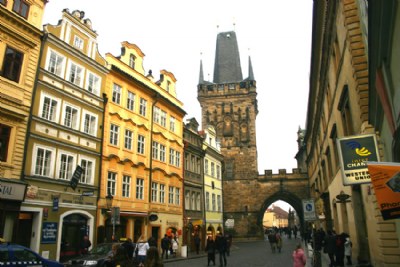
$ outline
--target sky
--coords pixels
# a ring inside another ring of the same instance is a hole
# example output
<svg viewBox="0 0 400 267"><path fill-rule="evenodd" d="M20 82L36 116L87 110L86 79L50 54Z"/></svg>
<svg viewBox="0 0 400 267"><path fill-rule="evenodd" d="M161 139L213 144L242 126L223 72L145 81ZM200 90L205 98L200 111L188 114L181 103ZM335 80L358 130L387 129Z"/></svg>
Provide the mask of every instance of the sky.
<svg viewBox="0 0 400 267"><path fill-rule="evenodd" d="M212 82L216 42L218 32L232 31L236 32L241 60L243 78L248 78L248 57L251 57L254 76L257 83L257 94L259 112L256 119L258 164L259 174L264 173L267 169L277 173L279 169L287 169L288 174L297 166L295 156L298 150L297 143L297 130L305 128L308 98L312 24L312 0L287 0L283 1L269 0L262 1L258 0L204 0L200 1L176 0L159 0L145 1L123 0L106 1L90 0L50 0L46 6L42 24L57 24L62 15L62 9L85 11L85 17L91 20L93 28L97 33L98 48L101 55L110 53L116 56L120 55L121 42L126 41L137 45L145 55L143 65L146 73L151 69L155 78L159 78L159 71L163 69L173 73L176 79L177 97L184 103L183 107L187 114L185 120L194 117L201 125L201 112L197 94L201 59L203 63L204 79Z"/></svg>

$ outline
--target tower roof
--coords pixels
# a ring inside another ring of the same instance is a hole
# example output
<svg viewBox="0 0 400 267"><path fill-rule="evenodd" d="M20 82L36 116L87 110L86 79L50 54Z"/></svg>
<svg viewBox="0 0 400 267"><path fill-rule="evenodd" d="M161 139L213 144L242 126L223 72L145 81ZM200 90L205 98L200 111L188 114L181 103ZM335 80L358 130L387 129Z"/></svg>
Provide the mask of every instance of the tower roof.
<svg viewBox="0 0 400 267"><path fill-rule="evenodd" d="M243 80L242 75L240 60L238 45L235 31L230 31L228 32L222 32L218 34L217 38L214 71L214 75L213 82L216 83L239 82Z"/></svg>

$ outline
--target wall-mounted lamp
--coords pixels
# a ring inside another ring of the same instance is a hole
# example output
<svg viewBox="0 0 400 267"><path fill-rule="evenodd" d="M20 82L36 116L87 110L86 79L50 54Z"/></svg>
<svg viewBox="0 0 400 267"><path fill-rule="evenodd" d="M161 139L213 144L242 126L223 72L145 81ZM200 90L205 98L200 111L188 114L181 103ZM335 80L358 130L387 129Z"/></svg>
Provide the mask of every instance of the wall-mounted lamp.
<svg viewBox="0 0 400 267"><path fill-rule="evenodd" d="M108 194L105 198L106 200L106 208L102 208L102 214L108 213L106 212L110 210L111 210L113 201L113 197L109 191Z"/></svg>
<svg viewBox="0 0 400 267"><path fill-rule="evenodd" d="M341 191L339 195L336 196L337 201L335 202L338 203L342 203L351 202L350 198L349 200L350 196L350 195L344 193L344 191Z"/></svg>

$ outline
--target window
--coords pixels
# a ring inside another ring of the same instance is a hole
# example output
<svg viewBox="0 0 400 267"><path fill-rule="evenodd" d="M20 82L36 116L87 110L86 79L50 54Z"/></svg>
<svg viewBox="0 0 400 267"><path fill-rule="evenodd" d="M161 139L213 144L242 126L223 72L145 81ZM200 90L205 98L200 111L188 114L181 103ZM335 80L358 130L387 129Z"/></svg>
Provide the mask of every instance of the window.
<svg viewBox="0 0 400 267"><path fill-rule="evenodd" d="M99 95L100 91L101 83L101 78L95 74L88 71L87 80L87 90L92 93L96 95Z"/></svg>
<svg viewBox="0 0 400 267"><path fill-rule="evenodd" d="M164 184L160 184L159 187L160 191L159 189L159 202L161 203L165 203L165 186Z"/></svg>
<svg viewBox="0 0 400 267"><path fill-rule="evenodd" d="M110 126L110 144L113 145L118 146L119 130L120 127L116 125L112 124Z"/></svg>
<svg viewBox="0 0 400 267"><path fill-rule="evenodd" d="M188 191L184 190L186 191L185 194L185 209L188 210L190 209L190 191Z"/></svg>
<svg viewBox="0 0 400 267"><path fill-rule="evenodd" d="M83 68L75 63L71 62L70 62L68 78L68 81L78 86L82 87L82 84Z"/></svg>
<svg viewBox="0 0 400 267"><path fill-rule="evenodd" d="M129 198L130 196L131 181L131 177L127 175L123 175L122 188L122 197L126 197Z"/></svg>
<svg viewBox="0 0 400 267"><path fill-rule="evenodd" d="M191 210L194 210L196 205L195 204L195 192L192 192L191 195L191 203L190 207L191 205Z"/></svg>
<svg viewBox="0 0 400 267"><path fill-rule="evenodd" d="M165 111L161 110L160 119L160 124L161 126L166 127L166 121L167 113Z"/></svg>
<svg viewBox="0 0 400 267"><path fill-rule="evenodd" d="M41 117L47 120L51 121L56 122L58 115L58 105L59 100L51 96L47 95L42 95L41 98Z"/></svg>
<svg viewBox="0 0 400 267"><path fill-rule="evenodd" d="M75 107L66 103L64 105L63 115L62 122L63 120L63 125L69 128L75 129L79 129L78 128L79 110Z"/></svg>
<svg viewBox="0 0 400 267"><path fill-rule="evenodd" d="M78 36L75 35L74 40L74 47L78 48L79 49L83 49L83 43L84 43L83 39L82 39Z"/></svg>
<svg viewBox="0 0 400 267"><path fill-rule="evenodd" d="M221 166L220 165L216 165L216 171L217 179L221 179Z"/></svg>
<svg viewBox="0 0 400 267"><path fill-rule="evenodd" d="M137 153L142 154L146 153L145 152L145 137L142 135L138 135L137 146Z"/></svg>
<svg viewBox="0 0 400 267"><path fill-rule="evenodd" d="M131 130L126 129L125 132L124 148L130 150L132 150L133 132Z"/></svg>
<svg viewBox="0 0 400 267"><path fill-rule="evenodd" d="M152 158L154 159L158 159L159 145L157 142L153 141L152 146Z"/></svg>
<svg viewBox="0 0 400 267"><path fill-rule="evenodd" d="M175 187L171 186L169 188L169 198L168 203L170 204L174 204L174 188Z"/></svg>
<svg viewBox="0 0 400 267"><path fill-rule="evenodd" d="M338 106L338 110L340 111L342 120L343 131L344 136L348 136L353 134L353 127L352 122L350 105L349 100L348 87L349 86L345 85L342 92Z"/></svg>
<svg viewBox="0 0 400 267"><path fill-rule="evenodd" d="M180 152L176 151L175 159L176 157L175 165L176 167L180 167L180 154L181 156Z"/></svg>
<svg viewBox="0 0 400 267"><path fill-rule="evenodd" d="M174 165L175 165L175 150L171 148L169 150L169 164Z"/></svg>
<svg viewBox="0 0 400 267"><path fill-rule="evenodd" d="M61 179L66 180L70 180L72 176L72 173L74 168L75 156L64 152L59 154L59 163L58 178Z"/></svg>
<svg viewBox="0 0 400 267"><path fill-rule="evenodd" d="M154 182L152 182L151 191L151 201L153 202L157 202L157 196L158 188L158 184Z"/></svg>
<svg viewBox="0 0 400 267"><path fill-rule="evenodd" d="M95 135L96 134L97 124L97 116L88 112L84 111L83 114L84 112L83 118L84 116L83 125L83 132L91 135Z"/></svg>
<svg viewBox="0 0 400 267"><path fill-rule="evenodd" d="M171 116L170 119L170 131L175 132L175 127L176 119L175 118Z"/></svg>
<svg viewBox="0 0 400 267"><path fill-rule="evenodd" d="M0 123L0 161L2 162L6 162L8 157L8 150L11 132L11 127L8 126Z"/></svg>
<svg viewBox="0 0 400 267"><path fill-rule="evenodd" d="M209 167L208 164L209 166L208 161L209 163L208 159L205 159L205 163L204 166L205 170L204 170L206 175L210 174L209 173L208 168Z"/></svg>
<svg viewBox="0 0 400 267"><path fill-rule="evenodd" d="M210 209L210 199L209 201L210 195L209 197L210 193L208 192L206 192L205 205L206 203L206 211L209 211Z"/></svg>
<svg viewBox="0 0 400 267"><path fill-rule="evenodd" d="M175 203L176 205L180 205L180 188L175 188Z"/></svg>
<svg viewBox="0 0 400 267"><path fill-rule="evenodd" d="M139 114L145 117L146 116L147 102L145 99L141 98L140 99Z"/></svg>
<svg viewBox="0 0 400 267"><path fill-rule="evenodd" d="M130 54L129 62L129 66L133 69L135 68L135 56L132 54Z"/></svg>
<svg viewBox="0 0 400 267"><path fill-rule="evenodd" d="M85 184L93 184L94 170L94 166L95 162L93 159L83 158L82 158L80 162L80 166L82 167L83 171L81 176L80 183Z"/></svg>
<svg viewBox="0 0 400 267"><path fill-rule="evenodd" d="M200 193L196 193L196 199L197 197L196 204L196 210L200 211L201 209L201 195Z"/></svg>
<svg viewBox="0 0 400 267"><path fill-rule="evenodd" d="M52 176L52 171L51 166L53 166L53 162L54 152L52 149L43 147L37 147L35 153L36 153L35 158L35 165L34 174L37 175L41 176L50 177Z"/></svg>
<svg viewBox="0 0 400 267"><path fill-rule="evenodd" d="M27 19L29 12L29 5L26 1L22 0L15 0L14 3L13 7L13 11L20 15L26 19Z"/></svg>
<svg viewBox="0 0 400 267"><path fill-rule="evenodd" d="M211 162L211 176L214 177L215 177L215 163L213 162Z"/></svg>
<svg viewBox="0 0 400 267"><path fill-rule="evenodd" d="M155 106L153 112L153 122L154 122L159 124L160 122L160 108L159 108Z"/></svg>
<svg viewBox="0 0 400 267"><path fill-rule="evenodd" d="M113 84L112 101L113 102L117 104L120 104L122 88L118 85L117 84Z"/></svg>
<svg viewBox="0 0 400 267"><path fill-rule="evenodd" d="M169 92L170 91L171 83L170 81L167 81L166 91Z"/></svg>
<svg viewBox="0 0 400 267"><path fill-rule="evenodd" d="M217 211L221 212L222 210L221 200L221 196L219 195L217 195Z"/></svg>
<svg viewBox="0 0 400 267"><path fill-rule="evenodd" d="M166 158L165 160L166 157L165 155L166 153L166 147L164 145L160 144L159 147L159 159L161 162L165 162Z"/></svg>
<svg viewBox="0 0 400 267"><path fill-rule="evenodd" d="M136 199L140 199L143 200L144 198L144 179L138 178L136 180Z"/></svg>
<svg viewBox="0 0 400 267"><path fill-rule="evenodd" d="M117 174L113 172L108 172L107 185L107 192L114 196L116 195L116 190Z"/></svg>
<svg viewBox="0 0 400 267"><path fill-rule="evenodd" d="M1 76L17 83L19 82L22 67L23 61L23 54L20 52L10 47L7 47L5 52L3 64L3 68L1 72Z"/></svg>
<svg viewBox="0 0 400 267"><path fill-rule="evenodd" d="M127 102L127 109L132 110L130 111L134 111L135 101L135 94L131 92L128 91Z"/></svg>
<svg viewBox="0 0 400 267"><path fill-rule="evenodd" d="M212 194L212 211L216 211L216 195L214 194Z"/></svg>
<svg viewBox="0 0 400 267"><path fill-rule="evenodd" d="M60 77L63 77L64 73L65 63L65 57L61 55L50 49L49 50L49 57L47 63L47 67L46 69L50 72Z"/></svg>

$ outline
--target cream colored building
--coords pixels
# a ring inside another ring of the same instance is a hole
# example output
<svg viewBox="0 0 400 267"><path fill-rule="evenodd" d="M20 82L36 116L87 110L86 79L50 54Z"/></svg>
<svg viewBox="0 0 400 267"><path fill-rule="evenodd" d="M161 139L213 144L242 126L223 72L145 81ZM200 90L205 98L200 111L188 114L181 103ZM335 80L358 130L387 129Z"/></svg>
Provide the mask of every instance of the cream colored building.
<svg viewBox="0 0 400 267"><path fill-rule="evenodd" d="M24 157L27 131L33 91L35 86L35 81L40 54L41 39L43 35L41 30L43 14L47 0L16 1L12 0L1 0L0 5L0 182L2 190L0 190L0 236L8 241L10 241L34 248L38 248L38 243L32 244L30 238L30 232L25 232L26 221L30 222L32 217L30 213L20 209L21 203L24 199L27 183L21 180L24 166Z"/></svg>
<svg viewBox="0 0 400 267"><path fill-rule="evenodd" d="M173 74L165 70L160 70L160 80L154 80L150 70L146 75L143 65L145 54L134 44L127 42L122 42L120 55L106 54L106 59L109 65L110 73L107 77L106 94L108 102L105 112L103 153L101 189L98 216L98 228L106 227L102 238L111 241L114 232L116 240L122 237L129 237L136 241L142 236L146 240L151 237L155 238L159 244L165 233L182 236L183 218L183 120L185 113L182 108L183 104L177 97L176 90L176 80ZM107 195L112 196L112 206L119 209L119 223L113 225L110 211L107 211L106 200Z"/></svg>
<svg viewBox="0 0 400 267"><path fill-rule="evenodd" d="M39 69L32 105L24 170L24 179L29 184L26 196L21 209L30 216L26 223L27 236L32 248L40 253L48 254L50 259L65 260L79 253L79 248L84 236L88 235L93 244L96 244L96 217L101 161L101 152L103 137L103 117L105 101L103 97L106 75L108 71L105 60L97 51L97 33L92 27L91 21L83 11L63 9L60 20L57 25L45 25Z"/></svg>
<svg viewBox="0 0 400 267"><path fill-rule="evenodd" d="M223 221L223 199L222 176L223 157L220 152L220 146L218 142L215 130L212 126L208 126L204 131L204 138L203 149L205 150L204 165L204 182L205 216L206 235L215 236L218 232L222 233L224 228Z"/></svg>

